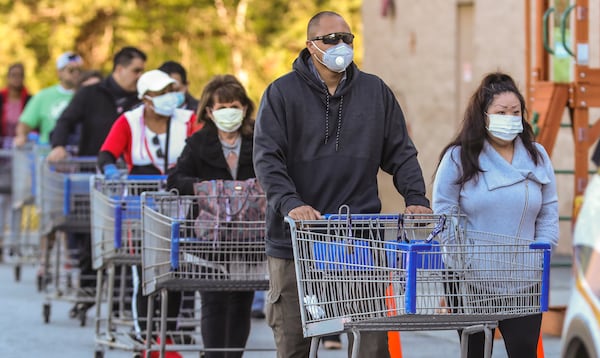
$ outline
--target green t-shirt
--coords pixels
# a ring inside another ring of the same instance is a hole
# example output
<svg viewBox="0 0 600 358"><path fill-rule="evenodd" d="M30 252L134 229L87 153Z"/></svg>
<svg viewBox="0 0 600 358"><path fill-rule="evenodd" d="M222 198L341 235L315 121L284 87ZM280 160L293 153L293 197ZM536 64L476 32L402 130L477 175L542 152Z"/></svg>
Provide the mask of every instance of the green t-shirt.
<svg viewBox="0 0 600 358"><path fill-rule="evenodd" d="M39 142L44 144L49 142L49 135L54 128L57 120L72 99L74 92L63 89L60 85L55 85L44 89L32 97L25 107L19 119L19 121L39 131Z"/></svg>

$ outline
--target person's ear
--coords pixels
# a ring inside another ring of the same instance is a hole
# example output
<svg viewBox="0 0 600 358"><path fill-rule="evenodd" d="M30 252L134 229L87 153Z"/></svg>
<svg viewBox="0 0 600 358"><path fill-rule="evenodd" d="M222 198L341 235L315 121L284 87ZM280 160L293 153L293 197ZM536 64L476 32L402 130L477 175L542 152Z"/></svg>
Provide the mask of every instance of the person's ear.
<svg viewBox="0 0 600 358"><path fill-rule="evenodd" d="M308 40L306 42L306 46L309 51L310 54L313 55L313 51L315 51L314 49L314 45L312 41Z"/></svg>

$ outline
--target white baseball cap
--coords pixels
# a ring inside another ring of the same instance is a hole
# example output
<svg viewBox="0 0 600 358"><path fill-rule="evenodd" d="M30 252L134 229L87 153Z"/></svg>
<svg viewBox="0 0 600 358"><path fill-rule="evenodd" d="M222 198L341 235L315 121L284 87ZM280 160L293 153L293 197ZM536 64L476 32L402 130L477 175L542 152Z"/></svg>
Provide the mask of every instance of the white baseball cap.
<svg viewBox="0 0 600 358"><path fill-rule="evenodd" d="M166 73L162 71L158 70L150 70L141 75L137 83L138 98L142 99L146 92L151 91L159 91L172 84L177 82Z"/></svg>
<svg viewBox="0 0 600 358"><path fill-rule="evenodd" d="M84 63L81 57L77 54L69 51L64 53L58 57L56 64L57 70L61 70L66 67L69 63L76 63L80 65Z"/></svg>

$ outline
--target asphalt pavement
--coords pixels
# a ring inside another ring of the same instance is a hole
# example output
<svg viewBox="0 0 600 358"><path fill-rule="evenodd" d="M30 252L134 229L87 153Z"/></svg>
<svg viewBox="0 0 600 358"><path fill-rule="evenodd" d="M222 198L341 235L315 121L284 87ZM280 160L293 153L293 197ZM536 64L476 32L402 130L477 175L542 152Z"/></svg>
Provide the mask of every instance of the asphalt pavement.
<svg viewBox="0 0 600 358"><path fill-rule="evenodd" d="M48 301L45 295L37 291L35 276L36 268L30 265L22 267L20 282L15 282L14 265L9 259L0 265L0 357L25 357L70 358L93 357L97 348L94 330L94 311L90 309L86 326L81 327L79 321L69 318L70 302L61 300ZM460 357L458 337L455 331L425 331L421 332L401 332L402 354L404 358L419 357ZM568 301L568 293L571 284L570 265L560 263L552 266L551 275L550 306L565 305ZM253 319L248 348L260 348L273 349L274 345L271 331L263 319ZM545 358L560 358L560 338L545 334L543 338ZM321 347L318 354L320 358L331 358L346 357L347 339L342 336L343 350L326 350ZM132 357L132 352L114 349L104 351L104 358L117 358ZM275 351L246 351L244 358L276 357ZM493 358L499 358L507 356L501 340L495 340ZM44 324L43 314L43 303L51 303L50 321ZM184 357L198 357L199 353L183 353Z"/></svg>

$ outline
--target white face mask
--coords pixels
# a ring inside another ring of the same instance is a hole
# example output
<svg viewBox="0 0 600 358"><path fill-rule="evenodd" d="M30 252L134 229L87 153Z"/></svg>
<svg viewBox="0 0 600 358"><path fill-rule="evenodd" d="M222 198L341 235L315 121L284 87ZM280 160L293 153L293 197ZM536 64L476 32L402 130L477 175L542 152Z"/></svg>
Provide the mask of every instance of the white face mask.
<svg viewBox="0 0 600 358"><path fill-rule="evenodd" d="M338 72L339 73L345 71L350 64L353 60L353 48L343 42L333 47L328 48L326 51L321 50L312 40L313 44L317 50L323 54L323 60L320 60L316 55L315 57L319 62L334 72Z"/></svg>
<svg viewBox="0 0 600 358"><path fill-rule="evenodd" d="M242 109L234 108L223 108L212 111L213 121L219 130L226 132L234 132L238 130L241 126L243 119L244 115L244 111Z"/></svg>
<svg viewBox="0 0 600 358"><path fill-rule="evenodd" d="M507 141L511 141L515 139L517 135L523 132L522 117L520 116L507 115L495 114L487 114L489 119L489 123L487 129L491 135L499 139Z"/></svg>

